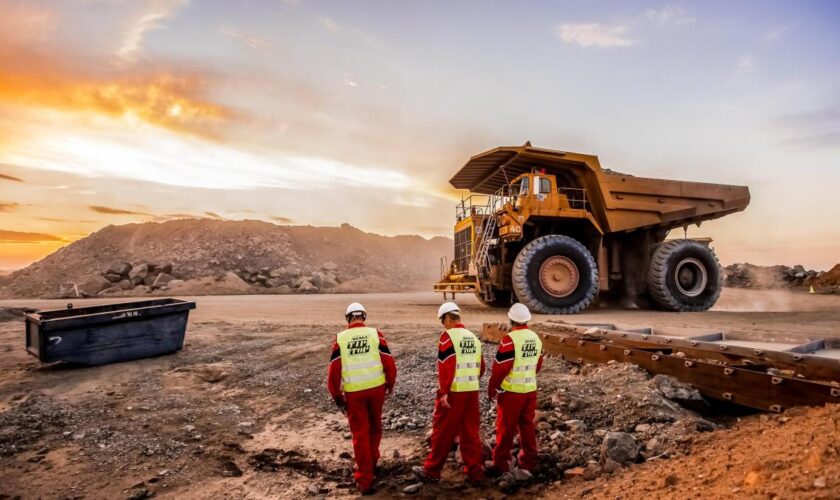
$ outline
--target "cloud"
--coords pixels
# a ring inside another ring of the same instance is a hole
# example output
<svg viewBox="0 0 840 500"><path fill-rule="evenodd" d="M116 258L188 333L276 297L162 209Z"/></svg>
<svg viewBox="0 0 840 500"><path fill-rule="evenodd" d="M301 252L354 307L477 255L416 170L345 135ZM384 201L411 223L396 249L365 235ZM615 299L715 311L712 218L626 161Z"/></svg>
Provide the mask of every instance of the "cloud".
<svg viewBox="0 0 840 500"><path fill-rule="evenodd" d="M0 173L0 179L9 181L18 182L24 182L23 179L11 175Z"/></svg>
<svg viewBox="0 0 840 500"><path fill-rule="evenodd" d="M755 66L755 61L752 55L744 55L739 58L736 64L736 76L743 77L749 74L754 70Z"/></svg>
<svg viewBox="0 0 840 500"><path fill-rule="evenodd" d="M122 118L129 123L141 121L173 130L208 137L216 137L221 123L240 117L239 113L227 107L201 99L207 85L206 77L197 73L188 74L157 71L150 73L135 73L107 80L77 74L58 68L48 72L35 71L23 72L6 64L0 59L0 100L25 105L32 105L73 112L91 112Z"/></svg>
<svg viewBox="0 0 840 500"><path fill-rule="evenodd" d="M57 236L48 234L23 232L4 230L0 230L0 243L31 243L54 242L61 242L65 240Z"/></svg>
<svg viewBox="0 0 840 500"><path fill-rule="evenodd" d="M661 26L673 25L676 26L683 26L695 22L695 18L691 16L682 8L670 5L668 5L660 9L648 9L645 14L646 19Z"/></svg>
<svg viewBox="0 0 840 500"><path fill-rule="evenodd" d="M271 218L271 219L282 224L290 224L294 222L292 218L281 216L275 216L273 215L269 217Z"/></svg>
<svg viewBox="0 0 840 500"><path fill-rule="evenodd" d="M28 44L36 42L42 42L50 38L58 23L59 17L55 11L31 4L20 2L0 2L0 10L2 14L0 18L0 43L9 44Z"/></svg>
<svg viewBox="0 0 840 500"><path fill-rule="evenodd" d="M93 211L98 213L110 215L124 215L147 216L151 216L151 214L143 212L133 211L110 207L104 206L95 205L91 205L87 207Z"/></svg>
<svg viewBox="0 0 840 500"><path fill-rule="evenodd" d="M224 220L224 218L214 212L206 211L208 212L204 212L204 215L210 218L220 220Z"/></svg>
<svg viewBox="0 0 840 500"><path fill-rule="evenodd" d="M556 26L555 30L558 37L565 43L578 45L582 47L597 47L601 48L624 47L630 46L638 44L638 41L624 36L629 28L625 25L608 25L597 23L581 23L579 24L560 24Z"/></svg>
<svg viewBox="0 0 840 500"><path fill-rule="evenodd" d="M840 102L835 102L818 109L805 110L800 112L784 114L772 120L773 124L783 130L795 133L796 134L781 141L782 146L803 150L828 149L840 148Z"/></svg>
<svg viewBox="0 0 840 500"><path fill-rule="evenodd" d="M19 203L9 202L0 202L0 212L9 212L14 211L19 207Z"/></svg>
<svg viewBox="0 0 840 500"><path fill-rule="evenodd" d="M252 49L269 49L275 47L272 43L264 38L245 34L231 27L224 27L220 30L224 35L234 39L240 41Z"/></svg>
<svg viewBox="0 0 840 500"><path fill-rule="evenodd" d="M37 220L45 221L49 222L66 223L75 223L94 224L99 223L99 221L80 219L67 219L48 217L38 217Z"/></svg>
<svg viewBox="0 0 840 500"><path fill-rule="evenodd" d="M331 18L322 16L318 18L320 23L326 30L332 34L338 34L341 30L340 25L334 20Z"/></svg>
<svg viewBox="0 0 840 500"><path fill-rule="evenodd" d="M768 42L772 42L777 40L784 36L789 30L791 26L785 25L781 25L768 29L764 36L764 41Z"/></svg>
<svg viewBox="0 0 840 500"><path fill-rule="evenodd" d="M130 22L122 41L115 53L122 61L129 63L135 62L142 48L144 38L149 32L161 27L164 21L172 17L180 7L186 4L188 0L147 0L144 9L134 18Z"/></svg>

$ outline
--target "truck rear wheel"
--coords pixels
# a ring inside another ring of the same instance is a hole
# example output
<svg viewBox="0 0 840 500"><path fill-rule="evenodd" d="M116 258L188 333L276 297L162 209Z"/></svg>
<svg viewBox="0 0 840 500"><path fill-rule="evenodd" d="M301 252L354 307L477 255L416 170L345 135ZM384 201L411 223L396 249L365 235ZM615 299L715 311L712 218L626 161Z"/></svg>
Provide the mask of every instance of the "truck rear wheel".
<svg viewBox="0 0 840 500"><path fill-rule="evenodd" d="M673 311L706 311L715 304L721 294L721 276L720 265L714 252L711 248L692 240L673 240L659 245L654 249L647 275L648 291L653 301L662 309Z"/></svg>
<svg viewBox="0 0 840 500"><path fill-rule="evenodd" d="M511 306L511 291L493 288L493 291L494 296L492 300L487 300L482 292L476 292L476 296L481 303L488 306L502 308Z"/></svg>
<svg viewBox="0 0 840 500"><path fill-rule="evenodd" d="M559 235L548 235L536 239L525 246L516 257L512 272L513 289L518 300L535 312L547 314L572 314L582 311L591 303L597 293L599 284L598 270L594 259L586 247L576 240L567 236Z"/></svg>

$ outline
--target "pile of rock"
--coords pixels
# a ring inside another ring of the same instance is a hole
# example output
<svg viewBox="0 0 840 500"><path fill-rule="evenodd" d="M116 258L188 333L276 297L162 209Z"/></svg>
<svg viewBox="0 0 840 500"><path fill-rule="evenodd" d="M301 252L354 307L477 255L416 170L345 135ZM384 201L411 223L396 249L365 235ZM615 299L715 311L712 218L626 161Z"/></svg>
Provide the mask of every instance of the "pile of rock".
<svg viewBox="0 0 840 500"><path fill-rule="evenodd" d="M74 282L65 284L60 287L59 294L60 298L92 297L119 294L130 291L135 293L148 293L153 290L159 289L163 290L185 283L173 274L173 264L155 264L143 262L135 264L123 262L111 266L101 272L92 275L80 282Z"/></svg>
<svg viewBox="0 0 840 500"><path fill-rule="evenodd" d="M793 287L807 285L813 279L817 277L819 273L813 270L806 270L804 266L798 265L791 267L783 265L767 266L759 266L747 263L736 263L723 268L724 286L739 288L758 288L763 289Z"/></svg>
<svg viewBox="0 0 840 500"><path fill-rule="evenodd" d="M338 266L332 262L326 262L318 269L314 269L310 266L306 266L302 269L295 265L274 268L268 267L257 269L253 267L245 267L241 269L237 269L233 272L247 283L259 287L271 289L277 293L328 293L332 291L340 284L341 280L336 274Z"/></svg>

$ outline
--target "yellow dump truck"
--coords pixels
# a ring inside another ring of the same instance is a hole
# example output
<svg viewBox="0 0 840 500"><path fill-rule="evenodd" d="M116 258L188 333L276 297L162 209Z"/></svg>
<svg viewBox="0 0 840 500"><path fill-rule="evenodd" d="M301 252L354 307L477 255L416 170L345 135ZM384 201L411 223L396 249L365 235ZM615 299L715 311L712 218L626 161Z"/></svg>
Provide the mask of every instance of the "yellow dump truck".
<svg viewBox="0 0 840 500"><path fill-rule="evenodd" d="M457 206L454 233L454 260L442 263L442 278L433 288L442 294L475 293L484 304L502 307L518 300L536 312L548 314L571 314L584 310L598 295L674 311L701 311L710 308L719 298L722 282L720 266L708 239L666 239L668 232L744 210L751 201L748 187L635 177L601 168L597 156L538 148L528 143L520 147L499 147L472 157L449 182L456 188L470 191Z"/></svg>

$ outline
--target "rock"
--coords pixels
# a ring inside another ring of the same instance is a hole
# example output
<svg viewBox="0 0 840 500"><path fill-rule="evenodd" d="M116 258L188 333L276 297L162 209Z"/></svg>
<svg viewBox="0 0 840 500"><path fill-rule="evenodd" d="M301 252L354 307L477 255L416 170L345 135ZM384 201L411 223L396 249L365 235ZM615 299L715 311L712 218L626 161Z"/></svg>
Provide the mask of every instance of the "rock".
<svg viewBox="0 0 840 500"><path fill-rule="evenodd" d="M120 274L109 272L105 274L105 278L110 282L112 283L116 283L122 280L122 275Z"/></svg>
<svg viewBox="0 0 840 500"><path fill-rule="evenodd" d="M552 425L549 422L545 421L544 421L537 423L536 428L539 430L547 431L552 429Z"/></svg>
<svg viewBox="0 0 840 500"><path fill-rule="evenodd" d="M279 268L272 270L268 273L271 278L284 278L286 275L286 269L283 267L279 267Z"/></svg>
<svg viewBox="0 0 840 500"><path fill-rule="evenodd" d="M107 288L98 293L99 296L104 296L109 295L115 293L121 292L125 290L122 286L118 284L114 284L114 285Z"/></svg>
<svg viewBox="0 0 840 500"><path fill-rule="evenodd" d="M582 477L586 480L590 481L595 479L602 474L603 470L599 464L595 463L589 463L584 470Z"/></svg>
<svg viewBox="0 0 840 500"><path fill-rule="evenodd" d="M149 268L148 264L143 263L134 267L129 273L129 278L134 285L138 285L145 280L149 273Z"/></svg>
<svg viewBox="0 0 840 500"><path fill-rule="evenodd" d="M533 480L533 475L528 471L523 469L515 468L510 471L516 482L525 482Z"/></svg>
<svg viewBox="0 0 840 500"><path fill-rule="evenodd" d="M59 298L76 298L80 296L76 283L67 283L59 286Z"/></svg>
<svg viewBox="0 0 840 500"><path fill-rule="evenodd" d="M312 276L310 280L313 285L318 288L322 288L325 278L325 276L323 272L317 271Z"/></svg>
<svg viewBox="0 0 840 500"><path fill-rule="evenodd" d="M814 488L821 489L826 487L827 482L825 477L819 477L814 480L813 485Z"/></svg>
<svg viewBox="0 0 840 500"><path fill-rule="evenodd" d="M582 477L586 470L582 467L573 467L575 468L566 469L563 473L566 478Z"/></svg>
<svg viewBox="0 0 840 500"><path fill-rule="evenodd" d="M400 455L399 451L395 449L392 453L392 458L397 459L399 459L401 455Z"/></svg>
<svg viewBox="0 0 840 500"><path fill-rule="evenodd" d="M613 473L621 469L622 465L615 461L610 458L606 458L603 463L603 471L607 473Z"/></svg>
<svg viewBox="0 0 840 500"><path fill-rule="evenodd" d="M123 276L128 276L128 275L132 268L132 264L127 262L123 262L111 266L107 271L107 273L111 273Z"/></svg>
<svg viewBox="0 0 840 500"><path fill-rule="evenodd" d="M288 294L292 292L292 290L288 285L284 284L282 285L281 285L276 289L277 293L282 294Z"/></svg>
<svg viewBox="0 0 840 500"><path fill-rule="evenodd" d="M314 496L319 495L320 491L320 489L319 485L312 483L314 484L309 484L307 487L307 491L310 495Z"/></svg>
<svg viewBox="0 0 840 500"><path fill-rule="evenodd" d="M171 288L177 287L182 285L186 282L185 281L180 279L174 279L170 281L169 280L168 286Z"/></svg>
<svg viewBox="0 0 840 500"><path fill-rule="evenodd" d="M638 445L634 437L628 433L618 432L608 432L605 436L601 445L601 454L602 460L610 459L622 465L626 465L635 461L638 455Z"/></svg>
<svg viewBox="0 0 840 500"><path fill-rule="evenodd" d="M338 269L338 265L333 262L329 261L324 263L321 267L322 270L327 271L334 271Z"/></svg>
<svg viewBox="0 0 840 500"><path fill-rule="evenodd" d="M558 430L549 435L549 439L552 441L558 441L562 436L562 432Z"/></svg>
<svg viewBox="0 0 840 500"><path fill-rule="evenodd" d="M158 274L151 286L154 288L160 288L176 279L171 275L163 272Z"/></svg>
<svg viewBox="0 0 840 500"><path fill-rule="evenodd" d="M678 476L676 474L672 473L670 474L669 474L665 477L663 482L665 487L672 487L676 486L679 480Z"/></svg>
<svg viewBox="0 0 840 500"><path fill-rule="evenodd" d="M646 442L645 446L645 450L652 453L661 451L660 450L661 443L657 437L653 437Z"/></svg>
<svg viewBox="0 0 840 500"><path fill-rule="evenodd" d="M100 275L96 274L89 277L82 282L77 284L78 291L82 296L95 297L103 290L111 285L110 281Z"/></svg>
<svg viewBox="0 0 840 500"><path fill-rule="evenodd" d="M173 269L173 264L171 263L167 263L157 266L157 271L161 273L171 274Z"/></svg>
<svg viewBox="0 0 840 500"><path fill-rule="evenodd" d="M182 428L186 431L189 432L195 431L194 430L197 428L193 425L187 425Z"/></svg>
<svg viewBox="0 0 840 500"><path fill-rule="evenodd" d="M586 430L586 425L583 421L579 420L568 420L563 423L573 432L581 432Z"/></svg>
<svg viewBox="0 0 840 500"><path fill-rule="evenodd" d="M324 278L321 287L323 289L331 289L337 287L339 283L336 277L329 272Z"/></svg>
<svg viewBox="0 0 840 500"><path fill-rule="evenodd" d="M238 427L247 428L249 428L253 426L253 422L249 421L238 422Z"/></svg>
<svg viewBox="0 0 840 500"><path fill-rule="evenodd" d="M421 489L424 483L420 482L419 483L415 483L407 486L401 491L406 494L414 494L418 493Z"/></svg>
<svg viewBox="0 0 840 500"><path fill-rule="evenodd" d="M651 378L651 384L662 396L687 408L702 412L708 409L709 404L703 399L699 391L691 386L682 382L671 376L659 374Z"/></svg>
<svg viewBox="0 0 840 500"><path fill-rule="evenodd" d="M318 292L318 288L310 282L305 280L300 283L297 289L298 292L307 293L314 293Z"/></svg>
<svg viewBox="0 0 840 500"><path fill-rule="evenodd" d="M294 278L300 276L301 272L300 268L296 266L292 265L286 267L286 272L289 276Z"/></svg>
<svg viewBox="0 0 840 500"><path fill-rule="evenodd" d="M348 432L346 432L343 434L343 438L346 440L348 440L352 438L352 433Z"/></svg>
<svg viewBox="0 0 840 500"><path fill-rule="evenodd" d="M651 425L649 424L642 423L635 426L635 432L640 433L646 433L650 431L651 429Z"/></svg>

